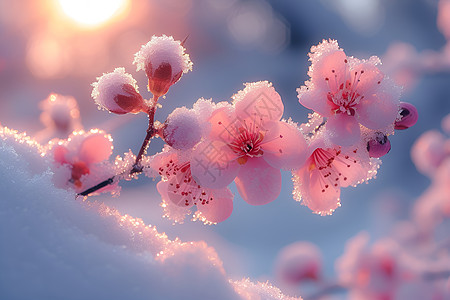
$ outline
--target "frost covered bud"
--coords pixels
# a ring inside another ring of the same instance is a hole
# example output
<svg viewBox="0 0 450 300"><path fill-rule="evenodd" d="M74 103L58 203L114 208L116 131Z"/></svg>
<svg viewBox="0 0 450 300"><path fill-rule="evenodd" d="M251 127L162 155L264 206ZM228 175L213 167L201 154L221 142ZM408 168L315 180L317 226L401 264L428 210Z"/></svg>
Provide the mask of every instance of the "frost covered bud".
<svg viewBox="0 0 450 300"><path fill-rule="evenodd" d="M183 107L176 109L170 114L165 123L165 126L163 130L163 138L166 142L168 144L175 149L184 150L190 149L196 145L200 140L202 136L202 130L197 117L195 111Z"/></svg>
<svg viewBox="0 0 450 300"><path fill-rule="evenodd" d="M396 130L403 130L415 125L418 119L418 112L416 108L412 104L404 102L400 102L399 116L395 122L394 125Z"/></svg>
<svg viewBox="0 0 450 300"><path fill-rule="evenodd" d="M390 150L391 149L391 145L389 140L387 136L380 132L377 132L374 138L367 143L367 151L369 152L369 156L372 157L378 158L383 156L387 154Z"/></svg>
<svg viewBox="0 0 450 300"><path fill-rule="evenodd" d="M159 37L153 36L149 42L141 47L140 51L135 54L134 62L133 63L137 65L137 71L144 70L148 78L148 88L151 93L157 97L165 95L168 91L171 85L175 84L181 77L183 73L186 73L192 69L192 63L188 54L185 53L185 49L180 41L176 41L170 36L163 35Z"/></svg>
<svg viewBox="0 0 450 300"><path fill-rule="evenodd" d="M93 90L91 95L95 101L100 107L117 114L136 113L145 110L146 106L144 100L138 91L138 87L134 78L130 74L126 73L124 68L117 68L111 73L106 73L96 79L99 80L92 84Z"/></svg>

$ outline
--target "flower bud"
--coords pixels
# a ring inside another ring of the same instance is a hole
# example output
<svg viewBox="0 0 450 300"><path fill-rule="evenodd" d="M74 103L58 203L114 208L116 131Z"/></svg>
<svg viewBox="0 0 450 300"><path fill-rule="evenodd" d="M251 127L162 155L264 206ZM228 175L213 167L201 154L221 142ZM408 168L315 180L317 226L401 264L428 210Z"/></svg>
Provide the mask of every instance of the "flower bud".
<svg viewBox="0 0 450 300"><path fill-rule="evenodd" d="M400 102L399 116L395 122L394 125L396 130L403 130L415 125L418 119L418 112L416 108L412 104L404 102Z"/></svg>
<svg viewBox="0 0 450 300"><path fill-rule="evenodd" d="M138 91L138 87L134 78L129 74L125 73L124 68L117 68L111 73L107 73L97 78L98 81L92 84L93 87L92 96L99 107L103 108L113 113L120 114L133 113L137 113L145 109L146 107L144 100Z"/></svg>
<svg viewBox="0 0 450 300"><path fill-rule="evenodd" d="M391 145L389 140L387 136L380 132L377 132L372 140L368 141L367 146L367 151L369 152L369 156L372 157L378 158L383 156L387 154L390 150L391 149Z"/></svg>
<svg viewBox="0 0 450 300"><path fill-rule="evenodd" d="M160 37L154 36L149 42L141 47L140 51L135 54L135 58L133 63L137 65L137 71L144 70L148 78L148 89L154 96L158 97L166 94L169 90L170 86L174 84L181 78L182 74L192 70L192 63L188 54L185 53L185 49L180 41L175 41L171 36L169 37L164 35Z"/></svg>
<svg viewBox="0 0 450 300"><path fill-rule="evenodd" d="M199 124L197 116L195 112L184 107L176 109L170 114L165 123L165 126L163 130L163 138L166 142L168 144L175 149L184 150L190 149L196 145L200 140L202 136L202 129Z"/></svg>

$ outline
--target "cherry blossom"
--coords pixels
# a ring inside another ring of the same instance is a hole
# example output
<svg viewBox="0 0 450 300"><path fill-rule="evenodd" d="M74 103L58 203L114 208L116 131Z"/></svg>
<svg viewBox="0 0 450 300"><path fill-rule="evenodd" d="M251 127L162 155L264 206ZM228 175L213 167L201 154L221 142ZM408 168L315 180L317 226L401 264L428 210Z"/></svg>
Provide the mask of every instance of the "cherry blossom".
<svg viewBox="0 0 450 300"><path fill-rule="evenodd" d="M40 117L41 122L47 127L36 135L35 139L41 141L46 140L46 141L52 138L66 138L74 131L78 131L82 129L80 118L80 114L77 102L74 97L61 95L52 93L47 98L40 102L39 106L42 110Z"/></svg>
<svg viewBox="0 0 450 300"><path fill-rule="evenodd" d="M380 162L376 159L370 159L368 153L361 147L355 147L345 148L338 146L330 147L326 142L323 136L323 133L319 133L312 141L307 150L308 157L302 167L292 172L293 176L294 189L293 193L294 199L309 207L315 213L322 215L329 215L333 213L336 208L340 206L340 187L354 186L375 176Z"/></svg>
<svg viewBox="0 0 450 300"><path fill-rule="evenodd" d="M188 54L185 53L185 49L180 41L176 41L172 36L161 35L163 36L153 36L149 42L141 47L140 51L135 54L134 63L137 67L137 71L144 70L148 78L148 89L154 96L158 97L166 94L169 90L170 86L174 84L181 78L182 74L192 70L192 63Z"/></svg>
<svg viewBox="0 0 450 300"><path fill-rule="evenodd" d="M407 266L400 248L393 240L387 239L377 241L377 243L371 246L368 245L369 237L366 233L361 233L348 242L345 251L344 255L337 260L336 265L337 272L342 285L350 288L350 292L349 299L371 299L375 300L382 299L392 299L400 285L406 281L412 279L413 273Z"/></svg>
<svg viewBox="0 0 450 300"><path fill-rule="evenodd" d="M281 98L269 82L265 81L246 84L244 89L233 96L233 105L222 107L214 111L209 119L211 130L207 139L200 143L194 151L191 167L193 176L204 186L212 188L219 188L228 186L234 179L240 195L244 200L253 205L261 205L269 203L277 198L281 189L281 174L280 169L294 169L303 163L305 156L306 143L301 133L294 124L280 120L284 109Z"/></svg>
<svg viewBox="0 0 450 300"><path fill-rule="evenodd" d="M437 170L444 160L445 158L450 156L450 140L446 138L443 134L436 130L431 130L424 133L417 139L412 147L411 151L411 155L412 159L415 164L416 168L422 173L431 177L433 177Z"/></svg>
<svg viewBox="0 0 450 300"><path fill-rule="evenodd" d="M92 130L86 133L82 131L73 133L66 141L61 141L50 145L52 149L48 152L52 157L56 167L55 182L61 186L70 186L78 192L84 189L94 182L99 180L101 176L109 171L107 166L99 164L109 159L113 148L111 137L107 135L103 132L98 130ZM86 183L88 176L94 177Z"/></svg>
<svg viewBox="0 0 450 300"><path fill-rule="evenodd" d="M158 174L162 177L162 181L158 182L157 188L163 200L162 206L165 212L165 216L171 219L175 222L182 223L186 215L190 214L190 208L195 206L198 209L194 216L194 220L200 220L207 224L221 222L227 219L231 215L233 208L233 196L228 188L216 189L212 189L203 187L196 182L191 174L189 155L175 150L168 150L156 156L151 163L152 167L158 170Z"/></svg>
<svg viewBox="0 0 450 300"><path fill-rule="evenodd" d="M373 130L382 130L393 124L397 116L401 89L397 86L379 70L380 60L376 57L372 57L368 60L360 60L346 55L335 40L324 40L318 45L311 48L310 58L311 64L308 74L311 80L305 82L305 85L297 89L299 102L306 107L312 109L327 119L326 130L328 138L337 145L344 146L353 146L360 140L360 125Z"/></svg>
<svg viewBox="0 0 450 300"><path fill-rule="evenodd" d="M278 281L291 285L295 285L308 280L318 280L321 276L322 262L321 251L317 246L308 242L296 242L283 248L278 255L275 264L275 273Z"/></svg>

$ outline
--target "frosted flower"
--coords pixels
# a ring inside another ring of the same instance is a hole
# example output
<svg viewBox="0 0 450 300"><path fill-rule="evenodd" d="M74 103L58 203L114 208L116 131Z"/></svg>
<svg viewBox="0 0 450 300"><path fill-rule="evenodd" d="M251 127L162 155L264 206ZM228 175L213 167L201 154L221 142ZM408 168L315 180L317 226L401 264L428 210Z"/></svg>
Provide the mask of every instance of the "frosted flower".
<svg viewBox="0 0 450 300"><path fill-rule="evenodd" d="M418 170L422 173L431 177L433 177L437 170L444 160L444 159L450 155L450 141L445 138L440 132L433 130L424 133L417 139L412 147L411 151L411 155L412 159Z"/></svg>
<svg viewBox="0 0 450 300"><path fill-rule="evenodd" d="M302 134L295 125L284 121L280 121L284 108L280 97L271 84L266 81L246 84L244 89L233 96L234 101L232 106L223 107L216 110L209 119L211 129L208 137L195 148L191 165L192 174L203 186L214 188L221 188L226 186L234 180L240 194L245 201L253 205L261 205L269 203L277 198L281 189L281 174L280 169L292 169L298 167L304 162L305 156L306 142Z"/></svg>
<svg viewBox="0 0 450 300"><path fill-rule="evenodd" d="M206 188L199 185L194 179L191 174L189 155L185 153L182 154L174 150L169 150L158 155L153 159L152 164L153 168L157 168L162 180L158 185L158 190L162 196L163 202L162 206L165 211L165 216L179 223L183 221L184 217L190 213L190 208L195 206L197 208L196 219L200 219L206 223L216 223L224 221L231 215L233 207L233 196L228 188L214 189Z"/></svg>
<svg viewBox="0 0 450 300"><path fill-rule="evenodd" d="M45 137L50 138L48 137L66 138L74 131L81 130L82 126L81 126L79 109L75 98L52 93L44 100L40 102L40 107L42 110L40 117L41 122L46 126L46 129L37 134L39 136L36 138L41 140Z"/></svg>
<svg viewBox="0 0 450 300"><path fill-rule="evenodd" d="M53 157L56 166L62 166L64 170L69 170L68 174L64 172L60 174L55 173L55 181L63 180L62 184L57 184L63 187L67 185L71 186L78 192L88 187L89 184L83 184L90 175L95 177L91 180L94 182L99 180L105 172L99 163L107 161L112 153L113 146L111 137L103 132L98 130L92 130L86 133L82 131L73 133L67 141L61 141L52 147L50 153ZM62 179L57 176L63 174ZM107 177L101 179L103 180L107 178Z"/></svg>
<svg viewBox="0 0 450 300"><path fill-rule="evenodd" d="M351 289L349 299L392 299L400 285L409 277L411 277L411 271L405 268L405 264L403 260L402 253L395 242L387 239L378 241L375 245L369 247L368 242L369 238L367 234L360 234L348 242L343 256L338 259L336 263L336 268L341 284Z"/></svg>
<svg viewBox="0 0 450 300"><path fill-rule="evenodd" d="M308 242L296 242L283 248L278 255L275 264L275 271L278 281L291 285L295 285L307 280L317 280L319 279L322 266L321 250L315 245Z"/></svg>
<svg viewBox="0 0 450 300"><path fill-rule="evenodd" d="M146 105L143 98L139 93L136 81L130 74L126 73L124 68L116 68L113 72L104 74L96 79L99 80L92 84L93 90L91 95L94 100L100 107L116 114L137 113L141 111L146 111Z"/></svg>
<svg viewBox="0 0 450 300"><path fill-rule="evenodd" d="M294 192L293 193L294 199L309 207L315 213L322 215L329 215L333 213L336 208L340 206L340 191L341 187L354 186L375 176L379 163L376 159L370 159L367 152L363 149L356 147L348 148L344 148L337 146L331 148L326 145L323 137L320 135L314 139L308 148L309 157L303 166L297 170L293 171Z"/></svg>
<svg viewBox="0 0 450 300"><path fill-rule="evenodd" d="M395 121L398 114L399 99L401 90L376 67L380 62L377 57L372 57L368 60L360 60L346 55L343 50L339 48L337 41L332 40L324 41L318 45L311 48L310 59L312 63L308 73L310 80L297 90L300 103L327 118L326 130L329 140L339 146L353 146L360 140L360 124L372 130L381 130L387 127Z"/></svg>
<svg viewBox="0 0 450 300"><path fill-rule="evenodd" d="M182 74L192 70L192 63L188 54L185 53L185 49L180 41L175 41L172 36L161 35L163 36L153 36L149 42L141 47L140 51L135 54L134 63L137 67L137 71L144 70L148 78L148 89L153 95L158 97L167 93L171 85L175 84L180 79Z"/></svg>
<svg viewBox="0 0 450 300"><path fill-rule="evenodd" d="M183 150L191 149L193 147L199 142L202 137L202 129L199 122L196 112L193 110L189 110L185 107L181 107L174 110L168 117L165 123L162 133L164 141L172 147L176 149Z"/></svg>

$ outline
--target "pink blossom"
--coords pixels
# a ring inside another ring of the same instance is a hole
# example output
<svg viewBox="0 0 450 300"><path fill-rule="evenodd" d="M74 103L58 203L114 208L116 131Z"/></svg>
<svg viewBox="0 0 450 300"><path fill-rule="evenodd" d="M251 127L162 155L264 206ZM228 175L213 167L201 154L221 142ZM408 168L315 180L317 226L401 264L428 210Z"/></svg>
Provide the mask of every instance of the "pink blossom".
<svg viewBox="0 0 450 300"><path fill-rule="evenodd" d="M112 153L113 146L111 137L103 132L98 130L92 130L86 133L82 131L73 133L66 141L61 141L52 147L50 152L52 155L56 166L60 166L69 169L68 173L62 173L56 172L55 177L62 175L61 178L54 178L58 182L63 179L60 185L64 186L70 184L78 193L94 182L98 183L99 179L104 180L101 175L106 172L99 163L106 161ZM87 184L86 181L89 176L93 177Z"/></svg>
<svg viewBox="0 0 450 300"><path fill-rule="evenodd" d="M440 0L439 3L438 7L437 24L438 29L440 30L447 40L450 40L450 1L448 0Z"/></svg>
<svg viewBox="0 0 450 300"><path fill-rule="evenodd" d="M346 55L335 40L324 41L318 45L311 48L310 59L312 63L308 73L311 78L301 87L297 89L299 102L306 107L312 109L324 117L328 118L326 126L328 138L337 145L344 146L355 145L360 139L360 125L373 130L383 131L387 127L394 122L398 114L399 99L401 90L379 70L380 60L376 57L372 57L368 60L360 60Z"/></svg>
<svg viewBox="0 0 450 300"><path fill-rule="evenodd" d="M435 130L431 130L424 133L417 139L412 147L411 152L411 156L414 163L419 171L428 176L433 177L437 170L444 160L444 159L450 155L450 141L444 137L441 133Z"/></svg>
<svg viewBox="0 0 450 300"><path fill-rule="evenodd" d="M74 97L61 95L52 93L45 100L41 101L39 105L42 110L40 117L41 122L46 126L46 129L38 133L36 139L39 140L48 140L52 138L66 138L74 131L82 130L82 126L80 120L80 114L77 102Z"/></svg>
<svg viewBox="0 0 450 300"><path fill-rule="evenodd" d="M392 240L387 239L378 241L374 246L368 246L369 236L363 233L357 236L348 242L343 256L338 259L336 263L336 267L339 278L342 284L350 289L350 299L361 299L386 300L393 299L396 292L400 285L413 278L413 273L406 265L407 260L404 260L403 253L396 243Z"/></svg>
<svg viewBox="0 0 450 300"><path fill-rule="evenodd" d="M228 188L216 189L212 189L203 187L196 182L191 174L189 155L185 153L183 154L174 150L170 150L157 155L153 160L151 164L153 168L157 168L159 174L162 178L162 181L158 183L158 190L162 197L163 201L162 206L165 211L165 216L180 224L191 211L190 208L195 206L198 209L193 219L199 219L206 223L216 223L224 221L231 215L233 207L233 196Z"/></svg>
<svg viewBox="0 0 450 300"><path fill-rule="evenodd" d="M321 275L322 262L321 251L317 246L308 242L296 242L283 248L278 255L275 263L276 275L278 280L289 285L295 285L307 280L318 280Z"/></svg>
<svg viewBox="0 0 450 300"><path fill-rule="evenodd" d="M191 167L193 176L204 186L212 188L223 188L235 180L240 196L251 205L261 205L269 203L277 198L281 189L281 174L280 169L293 169L300 166L304 162L305 156L306 143L302 134L294 124L280 120L284 109L280 96L268 81L263 81L254 83L248 83L244 89L233 96L234 101L232 106L223 107L214 111L209 119L211 130L207 139L200 143L194 151Z"/></svg>
<svg viewBox="0 0 450 300"><path fill-rule="evenodd" d="M153 36L149 42L141 47L140 51L135 54L135 58L133 63L137 65L137 71L144 70L148 78L148 87L150 92L157 97L161 96L167 93L171 85L175 84L180 79L182 74L192 70L192 62L188 54L185 53L185 49L180 41L176 41L172 36L161 35L163 36Z"/></svg>
<svg viewBox="0 0 450 300"><path fill-rule="evenodd" d="M376 159L370 159L365 149L356 147L344 148L337 146L331 147L326 144L322 135L318 135L311 143L307 151L309 156L303 166L297 170L293 171L294 192L293 193L294 199L309 207L314 212L321 215L329 215L333 213L336 208L340 206L340 191L341 187L354 186L375 176L380 162Z"/></svg>

